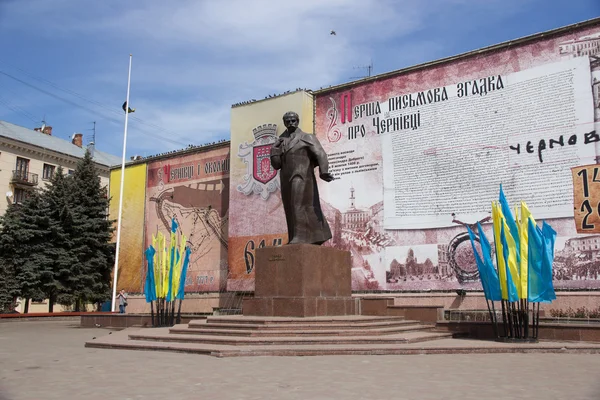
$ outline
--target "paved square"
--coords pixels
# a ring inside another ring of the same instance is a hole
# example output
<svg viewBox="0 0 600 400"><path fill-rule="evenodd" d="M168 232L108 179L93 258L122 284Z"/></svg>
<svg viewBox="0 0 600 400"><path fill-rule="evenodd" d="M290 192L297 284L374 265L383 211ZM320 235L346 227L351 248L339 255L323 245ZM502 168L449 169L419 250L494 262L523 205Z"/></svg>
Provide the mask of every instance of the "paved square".
<svg viewBox="0 0 600 400"><path fill-rule="evenodd" d="M219 358L187 354L93 349L84 348L85 340L110 334L106 329L81 329L76 322L37 322L0 322L0 400L103 399L159 399L163 400L194 399L299 399L306 400L337 399L413 399L418 400L439 399L487 399L600 400L600 356L581 354L492 354L468 355L271 357Z"/></svg>

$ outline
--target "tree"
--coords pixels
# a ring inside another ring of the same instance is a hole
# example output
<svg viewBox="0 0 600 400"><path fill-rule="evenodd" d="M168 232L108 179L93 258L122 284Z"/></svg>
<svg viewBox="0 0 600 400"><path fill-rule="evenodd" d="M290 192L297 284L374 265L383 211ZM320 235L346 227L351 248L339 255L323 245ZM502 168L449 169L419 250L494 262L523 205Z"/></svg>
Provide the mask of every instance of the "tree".
<svg viewBox="0 0 600 400"><path fill-rule="evenodd" d="M14 273L14 269L5 264L4 260L0 258L0 314L13 312L16 304L16 298L18 294L18 288Z"/></svg>
<svg viewBox="0 0 600 400"><path fill-rule="evenodd" d="M53 312L54 304L60 299L61 303L73 304L74 298L68 292L69 278L75 259L72 253L73 242L70 235L72 231L73 220L70 199L73 187L73 179L64 176L63 169L60 165L50 181L43 196L48 206L48 216L50 220L48 243L46 253L51 261L51 267L52 275L47 277L43 284L45 293L49 302L49 312Z"/></svg>
<svg viewBox="0 0 600 400"><path fill-rule="evenodd" d="M0 309L0 313L8 313L13 309L19 292L15 275L14 258L15 242L14 244L12 233L17 227L19 215L18 213L19 209L11 204L8 208L3 216L0 216Z"/></svg>
<svg viewBox="0 0 600 400"><path fill-rule="evenodd" d="M39 192L33 190L22 204L10 205L2 219L2 230L0 234L0 264L8 271L7 275L13 288L8 294L15 294L25 299L25 313L28 313L29 299L40 300L44 299L43 283L52 273L50 269L51 263L45 251L49 230L48 209Z"/></svg>
<svg viewBox="0 0 600 400"><path fill-rule="evenodd" d="M109 202L106 188L101 188L100 179L89 152L86 151L84 158L79 162L74 172L69 198L71 206L68 214L72 222L65 232L70 238L70 245L69 254L73 264L64 286L75 301L75 310L80 311L86 302L97 302L107 299L110 294L112 266L114 262L114 249L110 242L113 230L113 221L108 219L108 210Z"/></svg>

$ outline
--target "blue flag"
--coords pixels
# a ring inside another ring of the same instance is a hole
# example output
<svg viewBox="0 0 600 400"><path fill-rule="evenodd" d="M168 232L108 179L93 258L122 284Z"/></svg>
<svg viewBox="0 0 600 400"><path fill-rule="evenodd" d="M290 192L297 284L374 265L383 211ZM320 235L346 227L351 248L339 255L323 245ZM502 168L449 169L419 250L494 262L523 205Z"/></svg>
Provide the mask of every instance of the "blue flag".
<svg viewBox="0 0 600 400"><path fill-rule="evenodd" d="M552 280L552 266L554 255L554 245L556 233L550 226L544 222L542 230L530 220L528 225L529 233L529 260L528 258L529 270L528 301L533 302L551 303L556 297Z"/></svg>
<svg viewBox="0 0 600 400"><path fill-rule="evenodd" d="M490 290L490 300L497 301L501 301L502 299L499 277L495 267L494 266L491 255L491 246L487 238L484 233L480 223L477 223L478 231L479 235L480 243L482 250L483 259L487 277L489 290Z"/></svg>
<svg viewBox="0 0 600 400"><path fill-rule="evenodd" d="M475 243L475 236L471 229L467 226L468 233L469 235L472 248L476 263L479 273L480 280L482 285L485 297L489 301L491 296L490 294L489 285L489 281L488 281L486 268L482 260L477 251Z"/></svg>
<svg viewBox="0 0 600 400"><path fill-rule="evenodd" d="M154 272L154 256L156 252L152 245L145 252L148 268L146 275L145 290L144 290L146 302L151 302L157 300Z"/></svg>
<svg viewBox="0 0 600 400"><path fill-rule="evenodd" d="M177 299L183 300L184 296L184 291L187 271L189 263L191 253L191 249L188 247L186 247L185 252L185 256L183 262L181 274L180 278L180 282L176 296L176 300Z"/></svg>
<svg viewBox="0 0 600 400"><path fill-rule="evenodd" d="M469 227L467 227L480 277L485 296L487 300L498 301L502 301L499 279L491 257L491 247L486 237L480 224L478 224L479 238L482 254L480 258L475 245L475 236Z"/></svg>

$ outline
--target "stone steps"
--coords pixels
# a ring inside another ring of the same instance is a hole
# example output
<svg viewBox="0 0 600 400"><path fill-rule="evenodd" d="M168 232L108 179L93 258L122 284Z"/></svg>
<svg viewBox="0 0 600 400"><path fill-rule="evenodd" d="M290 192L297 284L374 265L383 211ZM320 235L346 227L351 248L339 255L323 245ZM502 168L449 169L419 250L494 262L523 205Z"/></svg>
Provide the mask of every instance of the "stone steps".
<svg viewBox="0 0 600 400"><path fill-rule="evenodd" d="M130 334L128 339L138 341L171 342L190 343L213 344L236 346L257 345L263 346L270 345L329 345L352 344L396 344L438 339L444 337L452 337L452 334L447 332L427 332L417 331L401 334L378 336L337 336L333 337L329 336L317 337L280 337L276 336L262 337L228 337L204 335L166 334L156 334L148 333Z"/></svg>
<svg viewBox="0 0 600 400"><path fill-rule="evenodd" d="M308 325L345 325L350 324L354 325L365 324L374 324L388 322L396 322L404 320L404 317L398 316L362 316L358 315L330 317L258 317L238 315L234 316L210 316L205 319L191 320L189 323L190 327L197 325L202 325L208 323L242 325L278 326L297 325L305 326Z"/></svg>
<svg viewBox="0 0 600 400"><path fill-rule="evenodd" d="M436 354L477 354L500 353L573 353L600 354L600 345L587 343L552 342L532 344L514 344L475 340L441 339L425 342L410 342L402 344L392 344L310 345L283 346L279 345L257 346L258 345L240 346L214 345L198 343L181 342L160 342L129 340L126 332L122 331L115 334L87 342L85 346L91 348L128 350L163 351L207 355L219 357L258 356L308 356L331 355L413 355ZM168 335L168 330L164 329L163 333Z"/></svg>
<svg viewBox="0 0 600 400"><path fill-rule="evenodd" d="M413 331L425 331L435 329L435 325L423 325L416 322L408 323L382 327L357 329L359 328L349 329L345 328L339 329L312 329L309 327L302 329L257 329L253 330L247 329L230 329L224 328L214 329L209 325L202 329L194 328L190 328L184 325L176 326L170 329L170 334L207 335L234 336L255 337L267 337L271 336L284 337L293 336L297 337L304 336L364 336L368 335L375 336L388 335Z"/></svg>
<svg viewBox="0 0 600 400"><path fill-rule="evenodd" d="M218 323L210 320L192 321L187 325L191 329L206 330L204 329L216 330L221 329L230 331L234 330L247 331L282 331L287 330L291 331L306 330L316 331L319 330L329 331L338 330L371 330L421 324L419 321L411 320L405 320L401 317L394 320L353 323L316 323L312 322L308 323L288 323L254 324L246 323L242 324L228 323Z"/></svg>
<svg viewBox="0 0 600 400"><path fill-rule="evenodd" d="M423 324L418 321L406 320L402 317L351 316L329 317L308 317L304 318L288 317L211 316L203 320L195 320L169 328L152 328L122 331L114 335L85 343L89 347L177 351L222 356L251 355L304 355L327 354L353 354L356 350L369 355L369 349L376 349L376 354L387 354L396 350L394 346L404 346L416 343L435 341L451 338L453 333L436 331L434 324Z"/></svg>

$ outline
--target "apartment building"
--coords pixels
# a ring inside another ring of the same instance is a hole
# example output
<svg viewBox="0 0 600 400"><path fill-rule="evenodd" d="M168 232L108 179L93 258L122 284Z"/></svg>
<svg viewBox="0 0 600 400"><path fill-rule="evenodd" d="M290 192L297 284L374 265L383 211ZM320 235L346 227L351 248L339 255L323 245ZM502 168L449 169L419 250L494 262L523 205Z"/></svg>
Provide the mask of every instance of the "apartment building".
<svg viewBox="0 0 600 400"><path fill-rule="evenodd" d="M67 174L72 174L78 161L84 156L86 148L90 149L103 186L108 186L111 166L119 164L121 161L119 157L96 150L93 143L83 147L83 135L78 133L72 136L71 141L52 136L52 126L43 126L32 130L0 120L0 215L4 214L8 204L21 202L30 190L44 187L60 164Z"/></svg>

